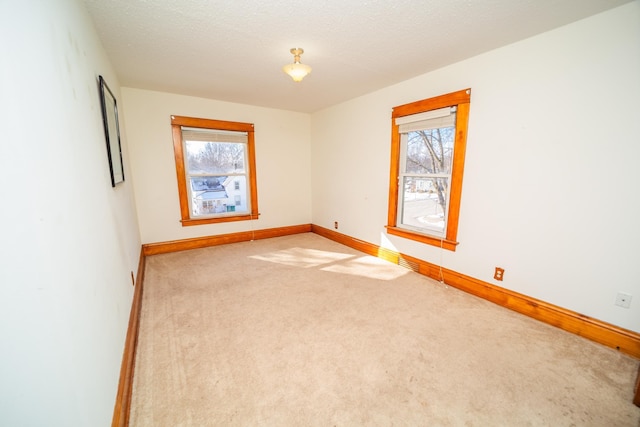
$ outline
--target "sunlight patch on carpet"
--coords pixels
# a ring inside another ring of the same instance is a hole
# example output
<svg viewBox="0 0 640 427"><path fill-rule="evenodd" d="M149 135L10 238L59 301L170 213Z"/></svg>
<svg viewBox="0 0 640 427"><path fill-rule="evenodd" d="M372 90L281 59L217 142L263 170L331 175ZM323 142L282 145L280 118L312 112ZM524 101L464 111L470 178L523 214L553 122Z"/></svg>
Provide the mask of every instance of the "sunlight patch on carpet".
<svg viewBox="0 0 640 427"><path fill-rule="evenodd" d="M288 249L260 255L250 256L249 258L297 267L306 268L314 267L338 261L344 260L348 258L352 258L355 255L296 247Z"/></svg>
<svg viewBox="0 0 640 427"><path fill-rule="evenodd" d="M409 273L409 271L381 259L369 256L365 256L342 263L322 268L322 270L345 274L354 275L381 280L394 280Z"/></svg>

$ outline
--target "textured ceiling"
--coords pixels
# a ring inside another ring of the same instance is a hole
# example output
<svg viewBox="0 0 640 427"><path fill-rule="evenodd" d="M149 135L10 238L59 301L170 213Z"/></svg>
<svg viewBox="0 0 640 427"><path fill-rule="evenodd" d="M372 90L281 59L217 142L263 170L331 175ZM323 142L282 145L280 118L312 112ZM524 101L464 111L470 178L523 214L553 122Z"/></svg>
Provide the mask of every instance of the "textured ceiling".
<svg viewBox="0 0 640 427"><path fill-rule="evenodd" d="M84 0L120 82L124 86L303 112L312 112L490 50L575 21L634 0L283 0ZM304 47L302 61L314 69L301 83L294 83L280 68L293 60L288 50L293 47Z"/></svg>

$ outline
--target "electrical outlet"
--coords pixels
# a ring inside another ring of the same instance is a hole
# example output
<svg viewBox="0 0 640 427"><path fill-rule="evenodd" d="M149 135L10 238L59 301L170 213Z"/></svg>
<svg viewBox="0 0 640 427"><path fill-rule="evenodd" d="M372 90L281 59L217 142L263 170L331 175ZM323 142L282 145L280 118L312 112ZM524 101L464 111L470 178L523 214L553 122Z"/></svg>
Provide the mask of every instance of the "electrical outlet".
<svg viewBox="0 0 640 427"><path fill-rule="evenodd" d="M631 301L632 297L632 295L621 292L618 292L616 296L615 305L625 308L630 308Z"/></svg>
<svg viewBox="0 0 640 427"><path fill-rule="evenodd" d="M504 269L499 267L497 267L495 268L494 279L498 281L503 281L504 271Z"/></svg>
<svg viewBox="0 0 640 427"><path fill-rule="evenodd" d="M338 229L338 221L334 221L334 228L337 229Z"/></svg>

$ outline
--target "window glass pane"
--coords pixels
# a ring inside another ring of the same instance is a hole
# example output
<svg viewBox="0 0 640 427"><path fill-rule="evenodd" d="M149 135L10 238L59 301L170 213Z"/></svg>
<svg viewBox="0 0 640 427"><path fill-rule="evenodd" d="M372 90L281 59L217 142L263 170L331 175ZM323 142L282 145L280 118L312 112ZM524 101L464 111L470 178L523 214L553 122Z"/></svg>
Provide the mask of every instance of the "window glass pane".
<svg viewBox="0 0 640 427"><path fill-rule="evenodd" d="M203 141L190 141L185 141L187 156L187 169L189 174L222 174L245 173L245 158L246 144L242 143L209 142Z"/></svg>
<svg viewBox="0 0 640 427"><path fill-rule="evenodd" d="M446 208L448 200L449 182L449 178L422 178L406 176L403 179L403 190L401 212L401 224L410 227L440 234L444 233L445 228Z"/></svg>
<svg viewBox="0 0 640 427"><path fill-rule="evenodd" d="M406 138L407 144L406 149L405 168L404 173L427 174L450 174L453 155L455 127L445 127L432 129L408 132Z"/></svg>
<svg viewBox="0 0 640 427"><path fill-rule="evenodd" d="M234 213L245 213L249 210L248 206L247 181L246 176L199 176L190 178L191 192L191 202L192 216L194 217L233 212Z"/></svg>

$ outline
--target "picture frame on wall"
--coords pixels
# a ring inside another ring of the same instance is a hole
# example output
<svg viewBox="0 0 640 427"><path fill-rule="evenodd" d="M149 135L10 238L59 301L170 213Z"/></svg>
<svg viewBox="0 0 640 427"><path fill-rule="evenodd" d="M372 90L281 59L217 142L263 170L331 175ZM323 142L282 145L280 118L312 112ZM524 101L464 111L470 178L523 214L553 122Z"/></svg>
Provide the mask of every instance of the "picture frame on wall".
<svg viewBox="0 0 640 427"><path fill-rule="evenodd" d="M99 79L99 85L104 128L105 132L107 150L111 179L112 187L125 181L121 149L117 103L116 99L104 79L100 74Z"/></svg>

